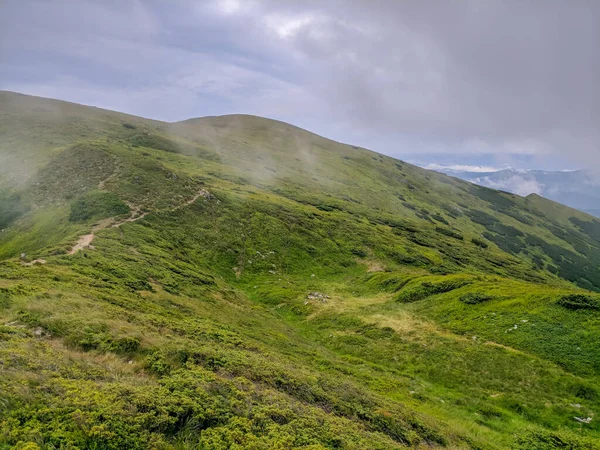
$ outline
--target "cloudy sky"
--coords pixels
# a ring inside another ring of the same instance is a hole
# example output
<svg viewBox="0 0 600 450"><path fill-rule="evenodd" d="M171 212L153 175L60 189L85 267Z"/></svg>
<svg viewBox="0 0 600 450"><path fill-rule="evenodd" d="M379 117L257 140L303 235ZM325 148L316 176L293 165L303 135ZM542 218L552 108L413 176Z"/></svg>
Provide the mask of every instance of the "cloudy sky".
<svg viewBox="0 0 600 450"><path fill-rule="evenodd" d="M402 1L272 0L168 1L0 0L0 89L68 100L168 121L208 115L247 113L280 119L343 142L356 144L413 162L425 164L452 164L554 169L595 168L600 161L600 2L593 0L512 0Z"/></svg>

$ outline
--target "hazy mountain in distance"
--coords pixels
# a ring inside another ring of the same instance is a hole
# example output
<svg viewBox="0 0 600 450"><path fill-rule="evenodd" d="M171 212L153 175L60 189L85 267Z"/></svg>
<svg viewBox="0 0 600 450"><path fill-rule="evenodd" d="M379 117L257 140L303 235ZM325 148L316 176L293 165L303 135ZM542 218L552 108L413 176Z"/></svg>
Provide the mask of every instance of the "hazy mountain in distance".
<svg viewBox="0 0 600 450"><path fill-rule="evenodd" d="M462 167L446 166L435 166L426 167L480 185L513 193L524 196L531 194L537 194L552 200L600 217L600 183L590 174L584 170L558 171L530 170L518 170L511 168L499 170L485 170L466 170Z"/></svg>

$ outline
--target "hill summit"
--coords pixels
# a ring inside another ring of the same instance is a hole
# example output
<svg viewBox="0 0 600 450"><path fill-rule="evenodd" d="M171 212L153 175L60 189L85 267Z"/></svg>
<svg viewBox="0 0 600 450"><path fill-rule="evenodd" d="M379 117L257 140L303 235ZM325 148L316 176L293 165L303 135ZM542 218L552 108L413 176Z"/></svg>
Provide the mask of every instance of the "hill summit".
<svg viewBox="0 0 600 450"><path fill-rule="evenodd" d="M167 123L59 101L0 91L0 444L0 448L312 449L469 448L552 448L597 449L600 430L595 414L600 410L600 222L591 216L535 195L526 197L478 186L355 146L338 143L279 121L244 115L210 117Z"/></svg>

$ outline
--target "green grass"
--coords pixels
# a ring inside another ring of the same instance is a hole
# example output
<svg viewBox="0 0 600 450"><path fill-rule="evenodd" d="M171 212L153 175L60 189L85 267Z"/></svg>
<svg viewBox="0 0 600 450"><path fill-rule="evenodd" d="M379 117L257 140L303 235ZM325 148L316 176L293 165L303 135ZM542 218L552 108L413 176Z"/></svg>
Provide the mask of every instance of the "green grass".
<svg viewBox="0 0 600 450"><path fill-rule="evenodd" d="M597 225L591 217L537 197L524 198L477 187L357 147L336 143L283 123L247 116L216 117L168 124L50 100L0 93L0 161L12 164L18 171L0 171L5 230L0 233L0 448L310 449L419 448L553 448L598 449L600 426L594 415L600 410L600 314L597 309L598 296ZM76 241L93 230L95 235L91 246L68 255ZM17 165L16 148L28 157Z"/></svg>

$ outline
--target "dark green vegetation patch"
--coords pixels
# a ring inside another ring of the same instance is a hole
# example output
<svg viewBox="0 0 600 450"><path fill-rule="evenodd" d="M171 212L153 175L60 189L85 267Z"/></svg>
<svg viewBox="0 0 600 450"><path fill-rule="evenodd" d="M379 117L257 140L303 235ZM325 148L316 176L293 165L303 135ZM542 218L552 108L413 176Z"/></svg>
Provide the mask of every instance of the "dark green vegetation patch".
<svg viewBox="0 0 600 450"><path fill-rule="evenodd" d="M418 301L433 295L444 293L460 288L471 283L470 279L459 277L453 277L436 282L424 281L416 284L403 290L397 297L397 300L404 303L408 303Z"/></svg>
<svg viewBox="0 0 600 450"><path fill-rule="evenodd" d="M128 214L130 209L118 196L113 193L103 191L93 190L74 201L71 205L69 220L75 222L82 222L94 219L100 219Z"/></svg>
<svg viewBox="0 0 600 450"><path fill-rule="evenodd" d="M484 293L478 292L470 292L465 294L460 297L460 301L466 304L477 304L486 302L492 300L493 296Z"/></svg>
<svg viewBox="0 0 600 450"><path fill-rule="evenodd" d="M435 230L439 233L452 238L459 240L464 240L464 236L461 234L455 231L448 228L440 227L436 227Z"/></svg>
<svg viewBox="0 0 600 450"><path fill-rule="evenodd" d="M570 294L562 297L558 300L557 304L565 308L572 310L600 310L600 300L591 296L582 294Z"/></svg>
<svg viewBox="0 0 600 450"><path fill-rule="evenodd" d="M484 240L477 238L472 238L471 241L474 244L479 247L483 248L487 248L488 246L487 242L484 241Z"/></svg>
<svg viewBox="0 0 600 450"><path fill-rule="evenodd" d="M12 194L0 191L0 230L8 226L28 210L27 206L22 201L21 195L17 194Z"/></svg>

